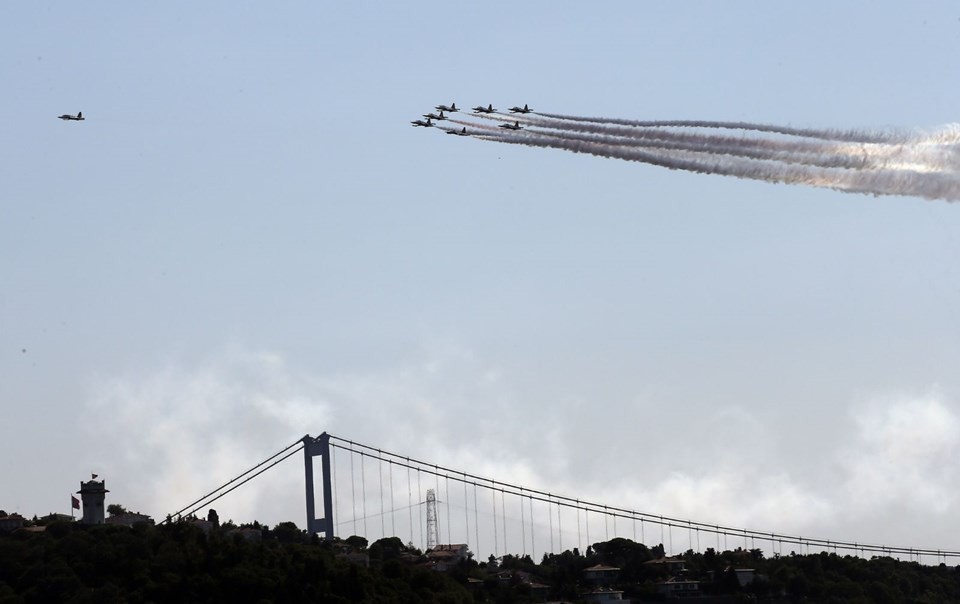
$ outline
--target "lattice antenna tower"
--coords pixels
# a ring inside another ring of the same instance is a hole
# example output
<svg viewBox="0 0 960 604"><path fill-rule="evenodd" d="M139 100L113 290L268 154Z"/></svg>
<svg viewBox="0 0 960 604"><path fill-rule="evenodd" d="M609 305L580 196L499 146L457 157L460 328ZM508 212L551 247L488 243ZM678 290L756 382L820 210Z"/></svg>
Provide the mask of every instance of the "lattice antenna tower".
<svg viewBox="0 0 960 604"><path fill-rule="evenodd" d="M426 496L426 529L427 533L426 538L427 539L426 546L427 550L431 550L435 549L438 543L438 537L437 510L436 505L437 503L434 489L428 489Z"/></svg>

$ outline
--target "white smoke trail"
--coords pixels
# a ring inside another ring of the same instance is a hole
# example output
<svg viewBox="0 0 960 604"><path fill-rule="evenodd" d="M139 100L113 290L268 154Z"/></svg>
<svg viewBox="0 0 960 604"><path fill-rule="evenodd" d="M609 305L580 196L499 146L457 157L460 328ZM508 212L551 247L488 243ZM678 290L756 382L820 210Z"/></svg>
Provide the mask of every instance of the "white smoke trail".
<svg viewBox="0 0 960 604"><path fill-rule="evenodd" d="M890 169L928 172L960 169L960 127L952 125L930 134L915 132L909 136L904 133L877 135L877 138L902 141L885 143L843 142L804 138L792 139L714 134L705 134L687 126L688 130L631 126L627 127L595 122L576 122L571 119L562 120L526 115L513 120L508 116L481 116L485 119L503 123L517 121L526 126L534 126L567 132L595 133L602 136L605 140L594 140L606 144L626 145L631 143L613 137L644 141L666 141L686 143L703 150L758 159L764 159L832 168L859 169ZM683 145L648 143L636 146L683 149ZM686 124L693 122L675 122Z"/></svg>
<svg viewBox="0 0 960 604"><path fill-rule="evenodd" d="M911 195L929 199L960 200L960 125L952 124L931 132L895 130L880 131L795 128L753 123L691 120L648 121L581 117L547 113L514 115L498 114L479 114L453 122L472 129L474 137L498 142L559 149L701 173L725 175L766 181L799 184L877 195ZM507 132L499 127L504 124L520 124L523 130ZM725 134L723 130L742 130L741 135Z"/></svg>
<svg viewBox="0 0 960 604"><path fill-rule="evenodd" d="M610 118L570 116L569 115L535 112L539 115L555 119L587 123L594 123L620 125L644 128L699 128L741 130L781 134L791 136L849 142L890 143L900 142L909 139L909 133L895 132L873 132L852 130L794 128L774 125L745 122L712 121L700 120L633 120Z"/></svg>
<svg viewBox="0 0 960 604"><path fill-rule="evenodd" d="M727 137L669 132L663 132L656 136L633 137L616 134L557 132L527 129L532 134L606 145L674 151L705 152L761 160L771 160L791 164L801 164L832 168L861 169L869 167L869 157L862 153L845 153L825 154L822 146L809 143L739 139ZM801 146L794 149L795 144Z"/></svg>
<svg viewBox="0 0 960 604"><path fill-rule="evenodd" d="M908 169L896 170L843 170L804 165L792 166L773 160L758 160L718 155L707 149L700 151L679 151L659 150L655 152L623 146L546 136L535 132L491 135L483 137L489 140L535 147L557 148L573 152L640 162L672 169L708 174L726 175L775 183L802 184L845 191L881 195L911 195L929 199L960 200L960 178L954 173L920 172Z"/></svg>
<svg viewBox="0 0 960 604"><path fill-rule="evenodd" d="M954 142L957 132L956 127L948 127L931 135L916 135L909 142L893 144L865 143L842 143L819 140L776 139L757 137L743 137L661 129L628 128L533 118L526 123L540 127L563 131L566 137L608 144L633 144L629 141L667 141L671 144L640 142L636 146L675 148L690 148L694 150L708 150L716 153L834 168L859 169L908 169L925 172L960 169L960 150ZM596 134L598 138L593 139L569 134L570 131Z"/></svg>

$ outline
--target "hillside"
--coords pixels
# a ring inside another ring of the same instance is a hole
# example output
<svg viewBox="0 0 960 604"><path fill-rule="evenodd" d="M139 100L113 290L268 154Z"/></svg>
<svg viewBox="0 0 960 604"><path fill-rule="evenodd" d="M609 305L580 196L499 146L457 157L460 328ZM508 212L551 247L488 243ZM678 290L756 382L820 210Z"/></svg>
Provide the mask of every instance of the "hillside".
<svg viewBox="0 0 960 604"><path fill-rule="evenodd" d="M725 602L756 601L813 602L960 602L960 569L944 565L928 566L886 558L865 559L826 553L765 558L759 550L693 553L666 559L660 546L650 548L622 538L595 544L582 553L576 550L545 556L537 564L528 556L510 556L478 562L467 556L424 554L393 537L368 544L361 536L330 542L308 537L292 523L282 523L271 529L259 525L202 527L188 522L151 526L88 526L58 520L39 530L23 529L0 535L0 604L47 602L112 604L126 602L398 602L500 602L586 601L603 597L662 602L674 588L701 601Z"/></svg>

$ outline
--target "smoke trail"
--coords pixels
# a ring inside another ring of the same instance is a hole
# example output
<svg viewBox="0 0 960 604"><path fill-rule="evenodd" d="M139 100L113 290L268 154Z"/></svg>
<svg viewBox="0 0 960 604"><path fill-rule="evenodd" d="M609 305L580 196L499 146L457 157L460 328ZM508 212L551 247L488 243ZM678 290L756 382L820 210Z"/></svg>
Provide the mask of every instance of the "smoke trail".
<svg viewBox="0 0 960 604"><path fill-rule="evenodd" d="M923 172L960 168L960 152L950 144L960 141L960 129L954 126L946 128L929 135L914 133L909 138L904 134L886 135L889 139L901 138L909 143L858 143L829 141L821 139L779 139L702 133L694 130L679 131L663 128L627 127L591 122L582 123L574 121L525 116L517 120L524 124L557 130L592 133L602 136L605 140L595 140L607 144L630 144L612 137L623 137L627 139L680 142L711 149L715 152L753 158L848 169L911 169ZM637 146L669 148L683 148L673 144L647 144ZM483 116L487 119L502 122L508 121L503 117Z"/></svg>
<svg viewBox="0 0 960 604"><path fill-rule="evenodd" d="M617 134L566 132L554 132L528 129L528 131L539 135L606 145L675 151L707 152L720 155L727 155L760 160L770 160L793 164L803 164L830 168L861 169L870 167L870 157L861 152L826 154L822 145L799 142L785 142L739 139L728 137L667 132L662 132L655 136L632 137Z"/></svg>
<svg viewBox="0 0 960 604"><path fill-rule="evenodd" d="M960 125L952 124L931 132L895 130L879 131L796 128L754 123L689 120L651 121L580 117L548 113L518 115L480 114L455 122L474 129L474 138L537 147L545 147L651 164L673 169L754 179L777 183L801 184L876 195L911 195L929 199L960 200ZM505 131L498 126L515 122L523 126L523 131ZM741 130L739 136L723 130Z"/></svg>
<svg viewBox="0 0 960 604"><path fill-rule="evenodd" d="M848 142L881 143L902 142L908 138L908 134L896 132L871 132L856 130L814 129L784 127L775 125L739 122L692 120L666 120L646 121L609 118L572 116L568 115L536 112L537 115L556 119L587 123L611 124L645 128L675 128L679 127L742 130L781 134L791 136Z"/></svg>
<svg viewBox="0 0 960 604"><path fill-rule="evenodd" d="M894 144L864 143L842 143L819 140L787 140L755 137L749 138L662 129L629 128L537 118L531 118L526 123L541 127L564 131L564 136L579 138L567 132L584 132L598 135L599 139L592 141L608 144L627 144L629 140L645 141L649 140L682 143L720 153L762 159L850 169L914 169L918 171L953 170L960 168L960 149L954 144L958 131L955 127L948 127L931 135L914 135L910 142ZM656 143L637 146L661 146Z"/></svg>
<svg viewBox="0 0 960 604"><path fill-rule="evenodd" d="M653 152L627 147L545 136L536 133L528 134L511 134L485 135L486 140L537 147L557 148L573 152L640 162L672 169L707 174L725 175L777 183L800 184L875 195L912 195L929 199L960 200L960 181L955 174L923 173L912 170L881 170L861 171L805 166L790 166L775 161L734 158L716 155L708 151Z"/></svg>

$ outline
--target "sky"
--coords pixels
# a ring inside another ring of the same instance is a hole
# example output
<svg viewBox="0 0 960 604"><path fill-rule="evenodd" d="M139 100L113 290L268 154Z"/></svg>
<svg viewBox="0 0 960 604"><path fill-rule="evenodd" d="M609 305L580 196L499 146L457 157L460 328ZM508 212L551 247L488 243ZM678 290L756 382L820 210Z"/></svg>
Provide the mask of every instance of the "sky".
<svg viewBox="0 0 960 604"><path fill-rule="evenodd" d="M69 511L69 496L92 471L105 478L111 501L162 518L306 434L331 434L466 471L625 508L753 529L900 546L960 549L960 455L960 204L898 196L874 196L668 170L650 165L460 137L408 125L440 103L522 105L553 113L633 119L737 120L810 128L933 130L957 120L960 11L954 2L653 3L493 2L481 3L169 2L153 5L13 3L0 8L0 81L5 82L0 142L0 454L6 462L0 509L30 515ZM291 459L215 505L221 518L304 524L302 463ZM81 110L83 123L55 119Z"/></svg>

